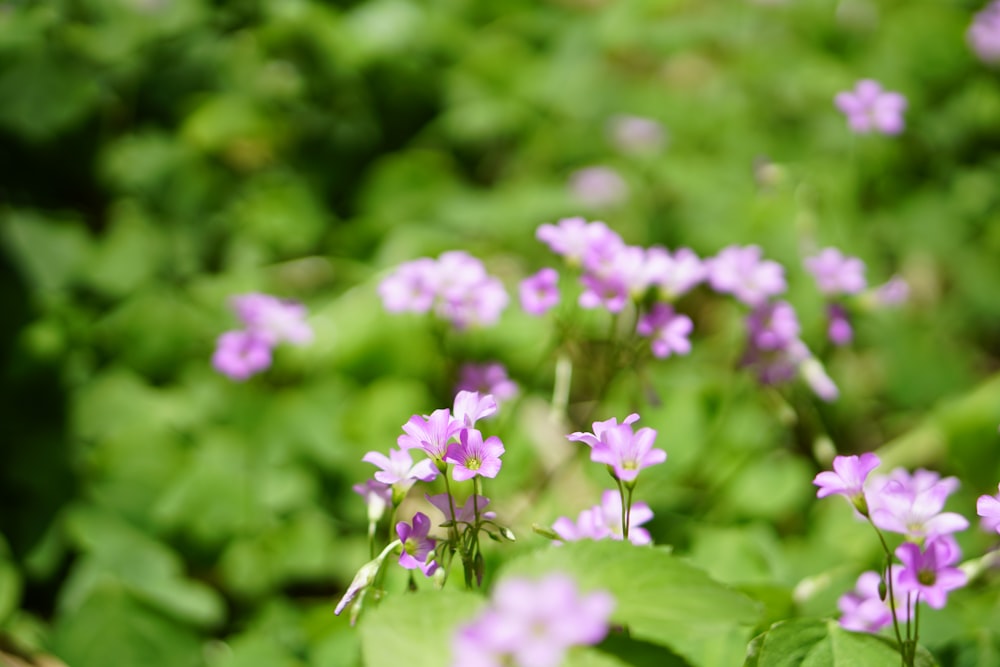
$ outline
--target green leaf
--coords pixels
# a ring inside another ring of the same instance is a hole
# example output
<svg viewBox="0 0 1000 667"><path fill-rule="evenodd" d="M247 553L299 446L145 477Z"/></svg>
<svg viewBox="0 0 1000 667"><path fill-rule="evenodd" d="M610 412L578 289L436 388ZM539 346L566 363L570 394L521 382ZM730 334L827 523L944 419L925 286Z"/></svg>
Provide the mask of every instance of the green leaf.
<svg viewBox="0 0 1000 667"><path fill-rule="evenodd" d="M92 590L77 612L63 615L56 622L52 642L53 652L68 664L77 667L106 667L110 665L170 665L174 667L191 667L200 664L201 644L200 638L186 626L154 612L134 599L124 588L110 580L106 580Z"/></svg>
<svg viewBox="0 0 1000 667"><path fill-rule="evenodd" d="M21 597L22 587L22 581L21 576L15 564L11 559L8 546L2 534L0 534L0 627L18 609Z"/></svg>
<svg viewBox="0 0 1000 667"><path fill-rule="evenodd" d="M18 211L7 215L0 223L0 239L28 282L37 290L44 291L64 288L76 278L91 253L91 241L84 227L74 221L53 220L28 211Z"/></svg>
<svg viewBox="0 0 1000 667"><path fill-rule="evenodd" d="M583 590L605 589L617 599L612 622L628 627L633 637L665 646L691 660L704 652L705 640L713 639L739 625L751 625L759 619L760 609L753 600L712 580L708 575L675 557L662 548L640 547L617 541L583 541L549 548L512 561L503 569L503 575L537 576L554 571L562 571L574 577Z"/></svg>
<svg viewBox="0 0 1000 667"><path fill-rule="evenodd" d="M386 599L377 608L365 611L360 622L361 649L365 667L395 667L405 663L407 667L446 667L451 665L451 636L460 624L473 618L485 603L483 598L475 594L447 591L421 591L413 594L399 595Z"/></svg>
<svg viewBox="0 0 1000 667"><path fill-rule="evenodd" d="M900 655L894 643L883 637L870 634L850 632L843 629L834 620L814 619L795 619L774 624L769 630L753 639L748 648L745 667L883 667L900 663ZM919 648L914 667L934 667L937 663L926 650Z"/></svg>

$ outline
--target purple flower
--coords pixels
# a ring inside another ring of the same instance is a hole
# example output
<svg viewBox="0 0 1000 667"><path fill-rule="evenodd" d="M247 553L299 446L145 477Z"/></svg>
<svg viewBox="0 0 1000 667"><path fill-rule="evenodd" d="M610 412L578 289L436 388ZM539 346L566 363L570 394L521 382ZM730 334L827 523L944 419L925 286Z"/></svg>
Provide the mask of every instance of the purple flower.
<svg viewBox="0 0 1000 667"><path fill-rule="evenodd" d="M520 302L523 309L529 314L538 316L542 315L560 302L560 294L558 288L559 277L557 271L551 268L544 268L520 282Z"/></svg>
<svg viewBox="0 0 1000 667"><path fill-rule="evenodd" d="M420 258L400 265L387 277L379 283L378 290L386 310L391 313L406 312L424 313L429 312L435 300L437 292L437 279L436 262L430 258Z"/></svg>
<svg viewBox="0 0 1000 667"><path fill-rule="evenodd" d="M959 560L959 551L957 545L952 539L939 538L927 542L923 550L916 544L906 541L898 547L895 553L904 566L899 575L899 584L904 591L919 594L921 599L933 608L940 609L945 605L948 592L964 586L967 581L967 575L961 570L950 566Z"/></svg>
<svg viewBox="0 0 1000 667"><path fill-rule="evenodd" d="M439 565L433 560L429 560L429 556L433 554L437 542L428 536L431 525L430 519L424 513L418 512L414 515L411 525L403 521L396 523L396 533L401 542L403 547L399 562L401 566L407 569L419 569L428 577L432 575Z"/></svg>
<svg viewBox="0 0 1000 667"><path fill-rule="evenodd" d="M762 251L759 246L753 245L743 247L734 245L723 249L714 257L706 260L709 284L715 291L732 295L743 303L752 306L759 305L771 297L783 293L786 289L786 285L783 266L775 262L762 259Z"/></svg>
<svg viewBox="0 0 1000 667"><path fill-rule="evenodd" d="M814 479L813 484L819 487L817 497L822 498L832 495L841 495L848 499L858 510L863 516L868 516L868 506L865 496L865 482L869 475L880 463L879 457L873 453L865 453L861 455L838 456L833 459L833 471L825 471L818 473Z"/></svg>
<svg viewBox="0 0 1000 667"><path fill-rule="evenodd" d="M263 336L273 345L283 342L300 345L310 342L313 338L313 331L305 321L307 314L306 308L298 302L280 299L270 295L258 293L252 293L232 297L231 301L233 308L248 330Z"/></svg>
<svg viewBox="0 0 1000 667"><path fill-rule="evenodd" d="M453 419L466 428L473 428L478 420L490 417L497 412L498 407L497 402L491 394L483 394L473 391L461 391L455 396L453 411Z"/></svg>
<svg viewBox="0 0 1000 667"><path fill-rule="evenodd" d="M660 296L670 302L682 296L704 280L708 272L707 267L693 251L687 248L679 248L672 254L662 248L654 246L647 250L644 269L648 284L659 288Z"/></svg>
<svg viewBox="0 0 1000 667"><path fill-rule="evenodd" d="M435 411L429 416L414 415L402 427L406 434L398 436L397 443L403 449L423 449L435 463L441 462L446 454L450 440L458 435L463 426L462 422L453 419L448 409L440 409Z"/></svg>
<svg viewBox="0 0 1000 667"><path fill-rule="evenodd" d="M455 464L452 473L455 481L464 481L477 476L495 478L501 467L500 456L504 453L505 449L500 439L495 436L491 436L484 441L481 433L477 429L465 428L459 433L460 442L450 445L444 460Z"/></svg>
<svg viewBox="0 0 1000 667"><path fill-rule="evenodd" d="M831 303L827 308L828 323L827 334L828 338L833 345L841 346L849 344L853 338L853 328L847 312L845 308L839 304Z"/></svg>
<svg viewBox="0 0 1000 667"><path fill-rule="evenodd" d="M553 525L553 530L566 542L586 539L596 540L609 539L620 541L624 539L622 528L622 507L621 496L617 491L605 490L602 494L601 504L580 512L575 523L567 517L560 517ZM652 539L648 531L640 526L653 518L653 513L647 504L642 502L634 502L630 510L628 519L629 529L629 541L636 545L650 544Z"/></svg>
<svg viewBox="0 0 1000 667"><path fill-rule="evenodd" d="M993 496L987 495L980 496L977 500L977 515L982 517L982 525L984 529L993 532L1000 532L1000 493ZM1000 490L1000 485L997 489Z"/></svg>
<svg viewBox="0 0 1000 667"><path fill-rule="evenodd" d="M511 578L502 580L495 586L490 605L477 617L457 630L453 643L453 667L515 666L521 667L556 667L563 662L566 651L573 646L597 644L606 636L615 600L606 592L581 593L572 579L560 573L554 573L538 580Z"/></svg>
<svg viewBox="0 0 1000 667"><path fill-rule="evenodd" d="M665 142L665 132L661 124L653 119L623 114L614 116L608 121L608 134L612 142L621 152L633 154L658 152Z"/></svg>
<svg viewBox="0 0 1000 667"><path fill-rule="evenodd" d="M618 172L606 166L592 166L575 171L571 174L569 180L569 188L572 195L583 204L596 207L613 205L623 202L628 196L628 187L624 180Z"/></svg>
<svg viewBox="0 0 1000 667"><path fill-rule="evenodd" d="M638 419L638 415L632 414L621 424L609 424L605 422L595 422L593 426L595 430L594 434L573 433L567 439L585 442L591 446L591 460L598 463L603 463L611 468L616 478L627 483L634 483L642 469L665 461L668 455L664 450L652 448L658 432L645 426L634 433L631 424Z"/></svg>
<svg viewBox="0 0 1000 667"><path fill-rule="evenodd" d="M868 495L873 523L881 529L905 535L910 539L919 541L932 539L966 529L969 521L959 513L942 512L947 498L957 487L958 481L954 478L939 479L937 475L928 471L917 471L922 474L911 477L903 471L895 471L891 477L874 479Z"/></svg>
<svg viewBox="0 0 1000 667"><path fill-rule="evenodd" d="M747 317L747 326L751 345L760 350L772 351L785 348L797 341L801 328L794 308L785 300L772 303L766 303L756 306Z"/></svg>
<svg viewBox="0 0 1000 667"><path fill-rule="evenodd" d="M377 522L383 516L385 508L392 502L392 485L375 480L368 480L363 484L357 484L352 486L352 490L362 496L365 501L368 513L368 518L369 522Z"/></svg>
<svg viewBox="0 0 1000 667"><path fill-rule="evenodd" d="M455 504L455 522L473 524L476 519L475 510L478 508L481 519L491 520L496 518L496 513L491 511L483 511L486 506L490 504L490 499L480 495L468 497L463 505ZM446 493L433 495L425 494L426 499L443 514L446 520L451 520L453 499Z"/></svg>
<svg viewBox="0 0 1000 667"><path fill-rule="evenodd" d="M846 593L838 600L838 607L842 614L839 622L842 627L848 630L859 632L876 633L882 628L892 623L892 612L887 603L881 599L879 588L883 578L876 571L868 571L861 574L858 579L854 591Z"/></svg>
<svg viewBox="0 0 1000 667"><path fill-rule="evenodd" d="M418 481L430 481L436 478L437 472L433 461L425 458L414 465L410 452L405 449L398 450L390 449L388 457L379 452L371 451L365 454L362 461L375 465L381 469L373 475L377 481L393 487L395 493L401 496Z"/></svg>
<svg viewBox="0 0 1000 667"><path fill-rule="evenodd" d="M424 312L433 311L435 315L449 321L456 329L464 329L472 325L487 326L496 323L509 298L501 282L488 274L481 261L462 251L450 251L442 254L437 260L422 258L401 265L379 284L378 291L388 312Z"/></svg>
<svg viewBox="0 0 1000 667"><path fill-rule="evenodd" d="M578 441L583 442L592 448L600 443L601 439L606 432L618 426L617 418L610 418L610 419L592 423L593 433L579 432L574 432L566 437L571 441ZM639 420L639 414L633 413L624 419L622 424L629 425Z"/></svg>
<svg viewBox="0 0 1000 667"><path fill-rule="evenodd" d="M872 297L875 305L881 307L900 305L908 299L910 290L907 282L901 276L894 276L887 282L879 286L874 288Z"/></svg>
<svg viewBox="0 0 1000 667"><path fill-rule="evenodd" d="M991 64L1000 63L1000 2L995 1L988 4L976 14L966 33L967 40L971 48L984 63Z"/></svg>
<svg viewBox="0 0 1000 667"><path fill-rule="evenodd" d="M504 365L498 362L491 362L482 364L470 363L463 364L459 370L459 379L456 389L456 393L463 391L477 392L492 395L498 404L509 400L515 397L519 390L517 383L511 380Z"/></svg>
<svg viewBox="0 0 1000 667"><path fill-rule="evenodd" d="M616 313L620 312L628 301L630 293L627 283L618 276L613 275L603 276L589 272L582 275L580 280L585 289L577 300L581 307L589 309L600 307L606 308L609 312Z"/></svg>
<svg viewBox="0 0 1000 667"><path fill-rule="evenodd" d="M813 276L820 291L827 296L849 295L858 293L865 289L867 282L864 275L865 269L864 263L858 258L843 255L837 248L829 247L822 250L818 255L807 257L804 261L805 267Z"/></svg>
<svg viewBox="0 0 1000 667"><path fill-rule="evenodd" d="M643 315L638 321L636 330L639 335L652 338L651 347L654 356L658 358L666 358L673 353L681 355L689 354L691 348L691 344L688 338L693 328L693 324L690 318L685 315L676 313L670 304L656 303L649 312Z"/></svg>
<svg viewBox="0 0 1000 667"><path fill-rule="evenodd" d="M836 107L846 115L850 128L855 132L861 134L875 132L892 135L901 133L904 127L903 113L908 103L901 93L884 91L878 82L868 79L857 81L854 91L837 93L835 100Z"/></svg>
<svg viewBox="0 0 1000 667"><path fill-rule="evenodd" d="M537 228L536 237L548 245L553 252L563 257L571 265L580 265L585 255L589 254L592 249L606 247L611 245L618 246L624 245L622 239L604 223L599 221L589 223L582 217L562 218L555 224L542 224Z"/></svg>
<svg viewBox="0 0 1000 667"><path fill-rule="evenodd" d="M217 338L217 345L212 358L213 367L219 372L235 380L242 381L257 373L269 368L272 362L272 345L268 338L252 331L237 330L223 333Z"/></svg>

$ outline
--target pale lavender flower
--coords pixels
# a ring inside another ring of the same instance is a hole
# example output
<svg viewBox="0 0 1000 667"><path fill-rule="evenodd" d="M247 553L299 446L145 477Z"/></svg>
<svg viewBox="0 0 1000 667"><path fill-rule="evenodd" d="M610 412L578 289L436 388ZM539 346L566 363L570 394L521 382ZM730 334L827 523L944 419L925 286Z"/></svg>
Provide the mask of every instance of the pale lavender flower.
<svg viewBox="0 0 1000 667"><path fill-rule="evenodd" d="M919 593L920 599L933 608L938 609L944 607L949 592L967 584L967 576L962 570L950 566L958 561L960 554L958 547L954 540L949 538L939 538L927 542L922 550L917 544L905 542L898 547L895 553L904 566L899 575L899 586L908 593Z"/></svg>
<svg viewBox="0 0 1000 667"><path fill-rule="evenodd" d="M636 154L643 153L653 153L659 151L665 143L665 132L662 125L653 119L623 114L614 116L608 121L608 134L613 144L624 153Z"/></svg>
<svg viewBox="0 0 1000 667"><path fill-rule="evenodd" d="M223 333L218 337L216 347L212 359L212 365L219 372L235 380L242 381L253 375L269 368L272 362L272 344L269 339L253 331L236 330Z"/></svg>
<svg viewBox="0 0 1000 667"><path fill-rule="evenodd" d="M386 310L393 313L402 312L428 313L434 303L437 293L437 264L432 258L420 258L399 265L393 272L379 283L378 290Z"/></svg>
<svg viewBox="0 0 1000 667"><path fill-rule="evenodd" d="M969 525L968 520L960 514L943 511L947 498L957 486L957 481L941 480L929 486L916 486L904 482L896 477L873 486L869 494L872 520L875 525L883 530L905 535L908 539L917 541L930 540L966 529Z"/></svg>
<svg viewBox="0 0 1000 667"><path fill-rule="evenodd" d="M542 224L537 228L536 237L548 245L553 252L563 257L571 265L580 265L585 255L593 248L599 248L611 245L623 246L622 238L601 221L588 222L582 217L562 218L555 224Z"/></svg>
<svg viewBox="0 0 1000 667"><path fill-rule="evenodd" d="M655 246L647 250L644 268L649 285L657 287L662 298L671 302L684 295L704 280L708 273L706 265L693 251L687 248L680 248L671 253L662 248Z"/></svg>
<svg viewBox="0 0 1000 667"><path fill-rule="evenodd" d="M723 249L714 257L706 260L709 284L717 292L730 294L747 305L754 306L761 304L771 297L783 293L786 288L783 266L775 262L762 259L762 249L757 245L739 246L734 245Z"/></svg>
<svg viewBox="0 0 1000 667"><path fill-rule="evenodd" d="M868 516L869 512L865 491L865 483L869 475L880 463L879 457L873 453L865 453L861 455L838 456L833 459L833 471L824 471L817 474L814 479L813 484L819 487L817 491L817 497L822 498L832 495L841 495L848 499L852 504L863 516Z"/></svg>
<svg viewBox="0 0 1000 667"><path fill-rule="evenodd" d="M830 342L838 346L848 345L853 340L853 328L847 310L840 304L832 303L827 306L827 316L828 320L827 335Z"/></svg>
<svg viewBox="0 0 1000 667"><path fill-rule="evenodd" d="M770 351L785 348L797 341L801 330L795 310L787 301L778 301L771 303L764 303L754 307L747 317L747 327L751 345L758 349Z"/></svg>
<svg viewBox="0 0 1000 667"><path fill-rule="evenodd" d="M383 515L386 508L392 501L392 485L375 480L368 480L363 484L357 484L352 486L352 490L363 497L366 505L368 520L373 523L379 521Z"/></svg>
<svg viewBox="0 0 1000 667"><path fill-rule="evenodd" d="M687 316L675 312L672 306L662 303L655 303L649 312L645 314L638 320L636 330L639 335L652 338L651 347L654 356L658 358L666 358L672 354L687 355L691 349L689 337L693 327L692 320Z"/></svg>
<svg viewBox="0 0 1000 667"><path fill-rule="evenodd" d="M835 101L837 108L846 115L849 126L856 133L861 134L875 132L891 135L899 134L904 128L903 112L908 105L904 96L896 92L884 91L881 84L873 80L865 79L857 82L855 90L836 94Z"/></svg>
<svg viewBox="0 0 1000 667"><path fill-rule="evenodd" d="M611 418L607 420L592 423L593 432L577 432L567 435L567 440L583 442L592 448L600 443L601 439L605 433L619 425L616 418ZM623 420L622 425L629 425L638 421L639 415L633 412Z"/></svg>
<svg viewBox="0 0 1000 667"><path fill-rule="evenodd" d="M981 495L977 500L977 515L983 518L981 522L984 529L991 532L1000 532L1000 493L992 496L988 495ZM997 489L1000 490L1000 485Z"/></svg>
<svg viewBox="0 0 1000 667"><path fill-rule="evenodd" d="M865 264L858 258L844 255L838 248L829 247L820 251L817 255L805 258L804 263L806 268L813 276L819 289L824 295L829 296L857 294L866 288L867 284L865 277Z"/></svg>
<svg viewBox="0 0 1000 667"><path fill-rule="evenodd" d="M452 413L454 419L466 428L473 428L478 420L490 417L496 413L498 408L497 402L491 394L481 394L475 391L459 391L455 398Z"/></svg>
<svg viewBox="0 0 1000 667"><path fill-rule="evenodd" d="M481 433L477 429L463 428L459 435L460 441L449 446L444 460L456 464L452 471L453 478L457 481L464 481L477 476L495 478L501 467L500 456L506 451L501 440L496 436L490 436L484 441Z"/></svg>
<svg viewBox="0 0 1000 667"><path fill-rule="evenodd" d="M265 338L273 345L283 342L300 345L310 342L313 338L313 331L305 321L307 310L302 304L261 293L250 293L231 297L231 303L234 310L247 329Z"/></svg>
<svg viewBox="0 0 1000 667"><path fill-rule="evenodd" d="M396 523L396 533L403 547L399 562L401 566L407 569L419 569L428 577L434 573L438 566L437 561L427 559L435 551L436 541L428 535L431 525L430 519L423 513L417 512L410 523L403 521Z"/></svg>
<svg viewBox="0 0 1000 667"><path fill-rule="evenodd" d="M1000 2L995 1L988 4L976 14L966 33L967 41L980 60L990 65L1000 63Z"/></svg>
<svg viewBox="0 0 1000 667"><path fill-rule="evenodd" d="M498 404L505 402L515 397L519 390L517 383L509 378L507 370L503 364L498 362L478 363L467 363L462 365L459 370L459 379L455 392L470 391L492 395Z"/></svg>
<svg viewBox="0 0 1000 667"><path fill-rule="evenodd" d="M567 650L573 646L597 644L606 636L615 602L607 592L581 593L573 579L559 573L554 573L538 580L515 578L502 579L495 587L490 604L479 616L459 628L453 640L453 667L557 667L562 664Z"/></svg>
<svg viewBox="0 0 1000 667"><path fill-rule="evenodd" d="M901 276L893 276L890 280L883 284L874 288L873 293L873 300L876 306L895 306L904 303L909 297L909 293L910 289L908 283Z"/></svg>
<svg viewBox="0 0 1000 667"><path fill-rule="evenodd" d="M405 433L397 438L397 443L403 450L422 448L435 463L440 463L444 457L451 439L456 436L463 427L463 423L453 419L448 409L438 409L428 416L413 415L402 427Z"/></svg>
<svg viewBox="0 0 1000 667"><path fill-rule="evenodd" d="M866 571L859 576L854 590L841 596L838 601L838 607L841 612L840 625L847 630L859 632L875 633L892 623L892 612L887 602L881 599L879 588L883 578L876 571Z"/></svg>
<svg viewBox="0 0 1000 667"><path fill-rule="evenodd" d="M602 166L592 166L577 170L570 175L569 182L569 188L572 195L583 204L596 207L616 205L628 198L628 186L619 173L610 167Z"/></svg>
<svg viewBox="0 0 1000 667"><path fill-rule="evenodd" d="M409 450L403 449L399 450L390 449L388 457L379 452L371 451L365 454L361 461L373 464L381 469L374 474L375 480L384 484L392 486L395 490L402 493L411 488L416 481L429 481L434 480L438 472L431 459L424 459L414 464Z"/></svg>
<svg viewBox="0 0 1000 667"><path fill-rule="evenodd" d="M602 494L601 503L580 512L575 523L567 517L560 517L553 525L553 531L567 542L586 539L597 540L608 539L620 541L624 540L622 528L622 505L621 496L617 491L605 490ZM640 546L652 543L652 539L648 531L640 526L653 518L653 514L647 503L635 502L630 509L628 518L629 528L629 542Z"/></svg>
<svg viewBox="0 0 1000 667"><path fill-rule="evenodd" d="M524 311L532 315L539 316L544 314L560 302L560 294L558 288L559 274L554 268L544 268L531 276L521 281L519 286L520 302Z"/></svg>
<svg viewBox="0 0 1000 667"><path fill-rule="evenodd" d="M658 432L646 426L633 433L631 422L627 419L624 423L604 429L601 433L599 439L591 448L591 460L609 466L616 478L627 483L634 483L642 469L663 462L667 459L667 454L664 450L652 448ZM595 431L598 425L594 423ZM571 440L576 438L569 436Z"/></svg>
<svg viewBox="0 0 1000 667"><path fill-rule="evenodd" d="M586 273L581 276L580 281L584 288L578 300L579 305L584 308L590 309L602 307L613 313L617 313L621 311L630 298L630 292L627 284L617 276L611 276L603 277L596 274Z"/></svg>

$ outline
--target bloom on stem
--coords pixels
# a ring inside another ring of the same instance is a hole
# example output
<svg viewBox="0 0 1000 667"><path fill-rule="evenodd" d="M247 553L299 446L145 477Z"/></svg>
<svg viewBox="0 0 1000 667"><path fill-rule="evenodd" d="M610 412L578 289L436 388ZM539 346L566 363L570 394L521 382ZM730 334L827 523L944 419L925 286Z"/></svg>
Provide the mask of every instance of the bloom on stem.
<svg viewBox="0 0 1000 667"><path fill-rule="evenodd" d="M691 342L688 338L693 328L692 320L688 316L676 313L671 305L661 303L657 303L644 315L639 319L636 330L639 335L651 338L651 350L656 358L668 358L672 354L687 355L691 349Z"/></svg>
<svg viewBox="0 0 1000 667"><path fill-rule="evenodd" d="M491 394L481 394L475 391L459 391L454 400L453 413L454 420L466 428L473 428L477 421L491 416L497 412L498 407L496 399Z"/></svg>
<svg viewBox="0 0 1000 667"><path fill-rule="evenodd" d="M948 496L957 488L958 482L955 478L940 479L939 474L919 469L912 477L900 469L887 478L873 480L869 490L872 522L883 530L906 535L908 539L920 542L963 530L969 526L968 521L960 514L942 511Z"/></svg>
<svg viewBox="0 0 1000 667"><path fill-rule="evenodd" d="M980 496L977 500L977 512L978 516L982 517L982 525L986 530L1000 532L1000 493L994 496L986 495ZM1000 485L997 490L1000 491Z"/></svg>
<svg viewBox="0 0 1000 667"><path fill-rule="evenodd" d="M604 490L600 504L580 512L575 523L567 517L558 518L551 529L565 541L577 541L585 539L600 540L604 539L623 540L622 521L622 503L620 494L613 490ZM652 539L648 531L640 526L653 518L653 513L647 504L642 502L634 502L629 513L629 541L638 546L650 544Z"/></svg>
<svg viewBox="0 0 1000 667"><path fill-rule="evenodd" d="M783 266L773 261L763 259L761 247L754 245L744 247L733 245L723 249L714 257L706 260L709 285L717 292L732 295L740 301L750 306L756 306L764 302L770 297L783 293L786 289L786 284Z"/></svg>
<svg viewBox="0 0 1000 667"><path fill-rule="evenodd" d="M622 482L633 483L642 469L665 461L668 455L664 450L652 448L658 432L645 426L634 433L631 425L639 418L637 414L632 414L621 424L616 424L614 419L593 423L594 434L576 433L566 436L569 440L582 441L591 446L591 461L607 464L613 471L614 476Z"/></svg>
<svg viewBox="0 0 1000 667"><path fill-rule="evenodd" d="M462 427L461 423L453 419L448 409L438 409L428 416L413 415L402 427L406 434L398 436L397 443L403 449L423 449L435 463L440 463L446 454L449 442L456 435Z"/></svg>
<svg viewBox="0 0 1000 667"><path fill-rule="evenodd" d="M384 513L385 508L392 502L392 486L376 480L368 480L363 484L356 484L351 489L363 497L365 501L370 522L376 522L380 520Z"/></svg>
<svg viewBox="0 0 1000 667"><path fill-rule="evenodd" d="M805 258L803 262L806 268L813 276L820 291L826 296L832 296L857 294L866 288L867 282L864 275L865 271L865 264L858 258L844 255L839 249L832 247L822 249L819 254Z"/></svg>
<svg viewBox="0 0 1000 667"><path fill-rule="evenodd" d="M945 605L948 592L963 586L967 583L967 575L961 570L951 566L959 559L959 549L952 538L940 538L928 542L923 550L916 544L906 541L898 547L895 553L903 564L899 577L899 585L908 592L919 593L921 599L933 608L940 609Z"/></svg>
<svg viewBox="0 0 1000 667"><path fill-rule="evenodd" d="M849 500L852 504L862 515L867 516L869 512L864 489L864 485L867 477L880 463L878 456L872 453L865 453L860 456L855 455L835 457L833 461L834 471L825 471L818 473L814 479L813 484L818 486L817 497L821 498L831 495L842 495Z"/></svg>
<svg viewBox="0 0 1000 667"><path fill-rule="evenodd" d="M212 358L212 365L219 372L235 380L243 381L255 374L269 368L272 362L272 346L265 337L251 331L236 330L226 332L220 335L217 341L217 346Z"/></svg>
<svg viewBox="0 0 1000 667"><path fill-rule="evenodd" d="M374 474L375 480L393 487L394 495L401 497L418 481L430 481L436 478L438 472L431 460L425 458L414 465L410 451L391 449L388 457L379 452L371 451L364 455L362 461L375 465L382 469Z"/></svg>
<svg viewBox="0 0 1000 667"><path fill-rule="evenodd" d="M529 314L539 316L543 314L559 303L560 295L558 288L559 275L554 268L544 268L531 276L521 281L519 285L520 302L523 310Z"/></svg>
<svg viewBox="0 0 1000 667"><path fill-rule="evenodd" d="M495 478L501 467L500 456L504 453L505 449L500 439L495 436L491 436L484 441L481 432L475 429L465 428L459 433L460 442L450 445L445 456L445 461L454 463L453 478L457 481L464 481L477 476Z"/></svg>
<svg viewBox="0 0 1000 667"><path fill-rule="evenodd" d="M433 560L428 561L428 556L432 554L436 545L436 541L428 536L431 525L430 519L424 513L418 512L414 516L411 525L404 521L398 522L396 526L396 533L403 547L399 562L401 566L407 569L419 569L428 577L432 575L439 565Z"/></svg>

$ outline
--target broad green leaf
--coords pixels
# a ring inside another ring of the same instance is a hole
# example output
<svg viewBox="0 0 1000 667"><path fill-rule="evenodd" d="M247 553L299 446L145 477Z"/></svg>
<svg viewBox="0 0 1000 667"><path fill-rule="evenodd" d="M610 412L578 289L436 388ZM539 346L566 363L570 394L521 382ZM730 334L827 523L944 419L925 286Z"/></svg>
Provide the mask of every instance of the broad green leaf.
<svg viewBox="0 0 1000 667"><path fill-rule="evenodd" d="M5 216L0 222L0 239L24 276L34 289L44 291L64 288L76 278L86 262L91 249L90 238L82 225L72 221L53 220L31 212L19 211Z"/></svg>
<svg viewBox="0 0 1000 667"><path fill-rule="evenodd" d="M78 610L73 613L61 615L56 621L52 641L52 652L72 667L107 667L111 665L170 665L174 667L193 667L200 664L201 640L190 628L156 612L135 600L123 587L106 578L100 585L92 590Z"/></svg>
<svg viewBox="0 0 1000 667"><path fill-rule="evenodd" d="M712 580L707 574L675 557L662 548L633 546L629 543L614 541L582 541L561 546L554 546L511 561L503 570L503 575L538 576L548 572L561 571L573 576L583 590L606 589L616 598L616 606L612 619L614 623L626 626L634 637L665 646L686 657L700 655L705 640L738 625L751 625L759 619L760 609L753 600Z"/></svg>
<svg viewBox="0 0 1000 667"><path fill-rule="evenodd" d="M836 621L820 619L796 619L773 624L769 630L755 638L749 645L744 667L883 667L900 663L900 655L894 644L885 638L871 634L850 632L842 629ZM933 667L937 664L927 651L919 648L915 667Z"/></svg>
<svg viewBox="0 0 1000 667"><path fill-rule="evenodd" d="M407 667L446 667L451 665L451 637L459 625L474 618L486 600L475 594L446 591L421 591L416 593L396 595L384 600L377 608L367 610L359 621L362 653L365 667L395 667L405 663Z"/></svg>

